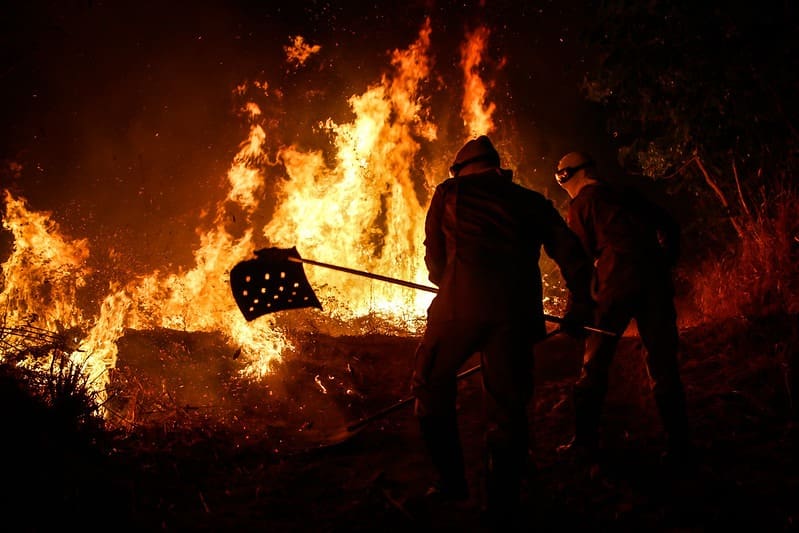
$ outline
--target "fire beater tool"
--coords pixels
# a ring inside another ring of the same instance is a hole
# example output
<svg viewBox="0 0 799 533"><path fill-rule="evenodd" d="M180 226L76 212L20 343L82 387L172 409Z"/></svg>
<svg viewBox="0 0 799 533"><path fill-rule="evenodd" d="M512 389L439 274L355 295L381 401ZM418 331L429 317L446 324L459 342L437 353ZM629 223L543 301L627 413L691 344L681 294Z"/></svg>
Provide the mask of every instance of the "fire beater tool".
<svg viewBox="0 0 799 533"><path fill-rule="evenodd" d="M235 301L247 321L251 321L263 315L282 310L310 307L321 309L321 305L305 275L301 264L305 263L429 292L438 293L436 288L386 276L303 258L299 254L295 248L276 248L272 247L254 251L255 258L241 261L230 270L230 283ZM328 435L320 442L319 447L333 446L349 439L370 423L381 418L411 403L416 396L410 396L353 423L337 433ZM480 371L481 367L477 365L458 374L459 380ZM582 326L587 331L608 335L615 335L615 333L590 326ZM559 317L544 314L545 321L561 324L567 322ZM547 334L546 339L558 333L562 329L558 328Z"/></svg>
<svg viewBox="0 0 799 533"><path fill-rule="evenodd" d="M230 284L235 301L247 321L251 321L266 314L282 310L307 307L323 308L306 278L301 264L305 263L429 292L438 293L437 288L408 281L300 257L295 247L289 248L270 247L254 251L255 258L241 261L230 270ZM612 336L617 335L610 331L585 325L582 328L586 331ZM562 325L567 321L562 318L545 313L544 320Z"/></svg>

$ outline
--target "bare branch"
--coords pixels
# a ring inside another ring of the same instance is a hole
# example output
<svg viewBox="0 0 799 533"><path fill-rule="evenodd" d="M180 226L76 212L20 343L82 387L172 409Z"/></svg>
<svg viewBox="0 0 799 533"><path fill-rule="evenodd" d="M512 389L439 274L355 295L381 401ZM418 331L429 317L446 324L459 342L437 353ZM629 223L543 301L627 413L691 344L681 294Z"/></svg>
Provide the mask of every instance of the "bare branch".
<svg viewBox="0 0 799 533"><path fill-rule="evenodd" d="M750 220L751 220L752 216L750 211L745 201L742 190L741 183L739 177L735 160L734 156L732 159L732 168L737 188L739 199L740 204Z"/></svg>
<svg viewBox="0 0 799 533"><path fill-rule="evenodd" d="M683 173L683 171L687 168L697 159L696 154L682 164L677 170L670 174L662 177L661 179L671 179Z"/></svg>
<svg viewBox="0 0 799 533"><path fill-rule="evenodd" d="M693 159L702 173L706 182L713 190L727 212L731 223L739 236L739 237L743 238L744 234L743 230L735 219L730 213L729 204L723 192L712 178L702 162L700 157L697 154Z"/></svg>

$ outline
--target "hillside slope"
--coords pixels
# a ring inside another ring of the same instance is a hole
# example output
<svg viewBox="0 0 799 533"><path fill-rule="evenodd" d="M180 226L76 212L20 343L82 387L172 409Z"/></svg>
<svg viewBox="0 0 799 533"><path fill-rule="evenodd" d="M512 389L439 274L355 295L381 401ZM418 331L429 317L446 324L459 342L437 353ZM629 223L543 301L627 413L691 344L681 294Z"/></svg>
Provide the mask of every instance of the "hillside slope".
<svg viewBox="0 0 799 533"><path fill-rule="evenodd" d="M344 338L315 337L302 360L289 362L258 396L253 390L227 391L224 418L216 411L175 401L167 410L163 403L197 378L198 365L183 377L171 375L172 396L164 393L159 402L148 396L147 406L160 405L162 421L122 435L90 440L79 438L21 399L25 396L6 379L3 384L7 442L3 458L12 473L4 514L36 532L68 524L84 529L127 528L140 530L409 531L433 527L481 532L480 513L482 462L481 390L477 374L460 381L459 416L474 498L466 505L429 511L417 501L429 481L430 472L411 409L405 406L364 426L362 430L338 442L346 425L407 397L415 339L376 335ZM554 451L571 434L572 408L569 392L581 360L577 343L561 335L542 343L536 356L536 395L530 406L533 441L524 497L528 530L671 531L737 529L778 531L796 529L799 523L796 415L797 322L794 316L756 320L736 319L682 330L682 367L700 460L698 469L684 473L665 467L659 459L663 444L658 417L647 384L639 340L634 335L623 338L615 364L603 424L603 459L599 469L589 470ZM151 370L129 367L127 379ZM169 367L175 373L182 354L175 353Z"/></svg>

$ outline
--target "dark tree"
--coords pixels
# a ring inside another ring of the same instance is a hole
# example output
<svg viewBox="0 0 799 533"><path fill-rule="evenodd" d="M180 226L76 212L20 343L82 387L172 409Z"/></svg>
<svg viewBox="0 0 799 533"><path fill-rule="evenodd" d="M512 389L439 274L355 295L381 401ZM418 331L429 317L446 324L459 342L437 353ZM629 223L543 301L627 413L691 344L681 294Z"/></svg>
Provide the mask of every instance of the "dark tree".
<svg viewBox="0 0 799 533"><path fill-rule="evenodd" d="M604 105L609 115L608 128L621 144L619 160L628 172L658 179L688 168L701 172L728 210L727 198L736 199L735 209L746 210L745 199L776 180L782 181L794 174L798 166L799 142L799 45L796 3L790 2L705 2L654 0L643 2L618 0L598 3L595 21L586 36L589 43L598 49L600 60L596 70L584 80L587 97Z"/></svg>
<svg viewBox="0 0 799 533"><path fill-rule="evenodd" d="M588 99L601 103L607 112L609 130L620 143L619 161L631 176L648 176L644 182L666 185L687 213L686 242L692 248L691 265L683 270L694 302L709 316L799 314L799 182L795 179L799 165L799 45L796 2L768 0L756 2L698 2L651 0L644 2L613 0L596 4L596 16L586 36L599 55L597 68L586 77L584 85Z"/></svg>

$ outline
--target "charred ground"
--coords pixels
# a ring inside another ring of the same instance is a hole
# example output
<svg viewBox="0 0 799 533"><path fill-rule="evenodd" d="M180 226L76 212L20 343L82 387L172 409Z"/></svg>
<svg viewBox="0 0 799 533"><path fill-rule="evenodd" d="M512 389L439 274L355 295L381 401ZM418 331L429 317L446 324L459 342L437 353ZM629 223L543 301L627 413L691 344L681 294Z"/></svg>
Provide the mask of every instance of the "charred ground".
<svg viewBox="0 0 799 533"><path fill-rule="evenodd" d="M67 525L84 529L275 531L408 531L434 527L479 532L482 430L480 378L473 376L460 381L459 413L473 495L468 505L430 513L416 498L428 484L430 471L410 408L402 408L367 425L344 440L339 439L346 426L407 396L415 338L378 335L344 337L308 336L302 356L288 362L259 386L232 386L236 360L227 346L210 336L162 331L128 333L120 342L120 351L132 355L116 371L115 382L137 394L118 395L111 403L118 414L139 422L120 433L75 420L32 395L12 368L5 368L2 383L6 486L4 517L24 531L45 531ZM776 531L796 529L799 516L795 391L797 383L797 316L753 319L733 319L682 329L682 366L700 458L698 469L686 473L666 467L659 459L663 444L656 410L647 388L640 344L634 334L624 338L616 362L604 422L604 455L600 470L588 471L570 458L558 455L554 449L570 437L572 415L569 388L580 364L578 344L561 335L542 343L536 357L536 396L530 407L534 442L524 496L528 530L602 530L697 531L735 529Z"/></svg>

